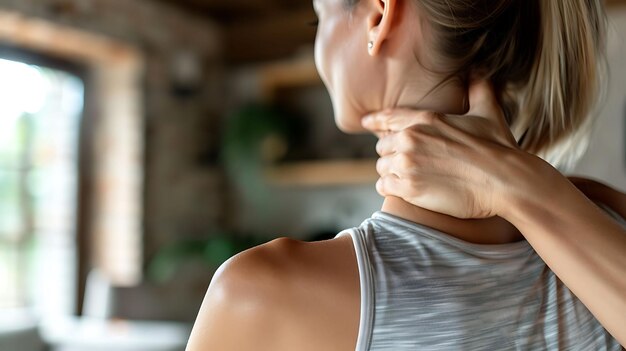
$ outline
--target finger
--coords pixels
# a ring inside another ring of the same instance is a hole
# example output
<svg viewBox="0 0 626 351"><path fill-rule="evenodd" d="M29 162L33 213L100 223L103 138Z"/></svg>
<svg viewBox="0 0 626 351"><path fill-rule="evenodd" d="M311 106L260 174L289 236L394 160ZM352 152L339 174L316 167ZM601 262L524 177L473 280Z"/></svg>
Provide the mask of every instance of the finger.
<svg viewBox="0 0 626 351"><path fill-rule="evenodd" d="M403 152L382 157L377 160L376 165L376 172L382 177L393 175L402 178L409 178L414 176L423 165L422 161L430 156L426 154L421 155L415 152L411 153Z"/></svg>
<svg viewBox="0 0 626 351"><path fill-rule="evenodd" d="M376 184L376 189L378 193L382 196L396 196L402 193L398 190L402 188L402 181L398 176L391 174L384 176L379 178Z"/></svg>
<svg viewBox="0 0 626 351"><path fill-rule="evenodd" d="M407 171L411 170L415 165L413 161L410 157L405 154L392 154L394 155L385 156L378 159L376 163L376 170L378 174L382 177L390 175L394 175L400 177Z"/></svg>
<svg viewBox="0 0 626 351"><path fill-rule="evenodd" d="M377 132L386 131L397 132L416 124L431 124L436 118L440 118L440 114L435 112L414 110L409 109L397 108L373 113L367 116L362 119L362 126L368 130Z"/></svg>
<svg viewBox="0 0 626 351"><path fill-rule="evenodd" d="M416 150L419 136L417 131L419 128L419 133L423 135L427 133L434 133L431 135L435 135L434 132L430 132L426 130L426 126L421 125L417 126L411 126L406 129L399 132L389 132L384 137L380 138L376 145L376 150L379 156L385 156L404 151L408 151L412 152Z"/></svg>
<svg viewBox="0 0 626 351"><path fill-rule="evenodd" d="M391 156L387 156L379 158L376 163L376 170L379 175L379 176L383 177L388 175L393 174L392 171L393 164L395 160L393 155Z"/></svg>
<svg viewBox="0 0 626 351"><path fill-rule="evenodd" d="M397 145L395 141L397 134L393 133L389 133L379 138L376 147L376 151L379 156L384 156L395 153Z"/></svg>
<svg viewBox="0 0 626 351"><path fill-rule="evenodd" d="M385 136L379 139L376 145L376 150L380 157L391 155L405 153L410 154L423 151L423 148L432 143L442 140L453 142L456 140L439 129L447 129L456 134L457 130L453 127L442 122L436 127L428 125L415 125L411 126L406 129L399 132L390 132Z"/></svg>
<svg viewBox="0 0 626 351"><path fill-rule="evenodd" d="M406 171L410 171L415 165L409 160L408 160L406 155L400 154L391 155L379 158L376 162L376 171L381 177L385 177L391 175L401 177Z"/></svg>

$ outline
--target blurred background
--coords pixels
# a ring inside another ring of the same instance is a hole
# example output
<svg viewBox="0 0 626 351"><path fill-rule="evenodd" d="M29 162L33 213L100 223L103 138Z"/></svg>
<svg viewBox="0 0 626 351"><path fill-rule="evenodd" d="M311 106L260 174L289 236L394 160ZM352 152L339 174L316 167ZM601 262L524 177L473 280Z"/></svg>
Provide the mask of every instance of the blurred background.
<svg viewBox="0 0 626 351"><path fill-rule="evenodd" d="M313 64L314 14L309 0L0 0L0 350L41 350L183 350L193 321L214 271L225 260L240 251L283 235L307 241L330 238L343 229L356 226L381 207L382 199L375 193L375 137L366 135L344 135L335 127L330 100ZM587 153L573 173L598 179L626 192L626 1L614 0L607 3L611 24L609 52L611 82Z"/></svg>

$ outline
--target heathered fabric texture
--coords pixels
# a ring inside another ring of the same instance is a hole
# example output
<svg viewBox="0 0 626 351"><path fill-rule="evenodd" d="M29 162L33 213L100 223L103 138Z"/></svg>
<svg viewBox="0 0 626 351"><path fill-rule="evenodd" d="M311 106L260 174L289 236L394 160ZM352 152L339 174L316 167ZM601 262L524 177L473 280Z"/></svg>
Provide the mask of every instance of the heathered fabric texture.
<svg viewBox="0 0 626 351"><path fill-rule="evenodd" d="M405 220L379 210L357 227L344 230L336 236L351 235L355 247L360 276L361 294L361 311L357 351L402 350L623 350L618 342L607 332L587 309L545 264L526 241L500 245L481 245L469 243L429 227ZM606 206L598 204L602 208L626 228L626 221Z"/></svg>

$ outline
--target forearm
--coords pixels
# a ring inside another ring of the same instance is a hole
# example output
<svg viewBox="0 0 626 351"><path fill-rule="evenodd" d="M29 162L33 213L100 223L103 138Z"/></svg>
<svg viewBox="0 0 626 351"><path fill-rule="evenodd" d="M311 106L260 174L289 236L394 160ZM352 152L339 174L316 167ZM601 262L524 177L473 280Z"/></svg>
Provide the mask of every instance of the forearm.
<svg viewBox="0 0 626 351"><path fill-rule="evenodd" d="M511 187L506 206L502 206L501 216L514 225L524 236L551 269L587 307L609 332L624 345L626 345L626 277L626 231L600 209L555 169L539 162L533 162L532 171L520 172L527 175L525 179L517 180L517 187Z"/></svg>
<svg viewBox="0 0 626 351"><path fill-rule="evenodd" d="M568 179L591 200L601 202L608 206L623 218L626 218L626 194L623 193L600 181L573 176L569 176Z"/></svg>

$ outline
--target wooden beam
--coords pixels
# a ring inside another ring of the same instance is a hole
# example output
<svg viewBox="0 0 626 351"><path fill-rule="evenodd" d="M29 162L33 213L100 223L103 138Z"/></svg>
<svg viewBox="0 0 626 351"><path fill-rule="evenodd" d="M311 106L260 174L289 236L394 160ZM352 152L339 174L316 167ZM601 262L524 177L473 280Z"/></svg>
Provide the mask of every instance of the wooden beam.
<svg viewBox="0 0 626 351"><path fill-rule="evenodd" d="M227 63L232 64L273 60L290 56L297 52L300 48L307 45L312 46L315 38L315 28L307 24L316 18L313 10L310 6L303 10L281 12L258 20L237 22L224 27L224 47Z"/></svg>
<svg viewBox="0 0 626 351"><path fill-rule="evenodd" d="M322 85L322 81L317 71L314 61L313 54L301 58L278 62L267 65L260 69L260 79L261 97L263 101L270 103L275 99L279 91L283 88L294 88L307 86Z"/></svg>
<svg viewBox="0 0 626 351"><path fill-rule="evenodd" d="M308 26L307 23L312 21L316 18L312 7L307 5L304 9L290 11L282 10L265 12L254 19L243 15L239 20L235 18L233 22L224 26L224 46L226 63L233 65L283 59L292 55L300 48L305 45L313 45L315 36L315 28ZM626 5L626 0L605 0L606 6L610 8L615 6ZM237 4L245 2L247 6L254 7L263 2L257 2L253 0L236 0ZM280 7L279 3L275 1L272 6L266 4L267 8ZM213 5L214 0L206 2ZM241 6L241 12L245 6ZM198 0L188 0L193 2Z"/></svg>
<svg viewBox="0 0 626 351"><path fill-rule="evenodd" d="M159 1L174 6L185 9L191 12L202 15L212 17L216 14L228 12L234 15L243 14L261 14L273 11L280 10L281 7L276 3L276 0L265 0L261 1L255 0L231 0L227 1L219 0L157 0ZM219 17L214 19L219 21Z"/></svg>
<svg viewBox="0 0 626 351"><path fill-rule="evenodd" d="M606 6L610 8L610 7L617 6L622 6L626 5L626 0L605 0L605 2Z"/></svg>

